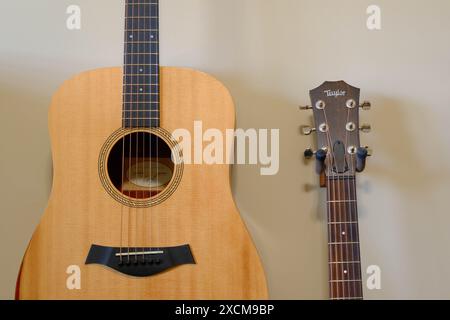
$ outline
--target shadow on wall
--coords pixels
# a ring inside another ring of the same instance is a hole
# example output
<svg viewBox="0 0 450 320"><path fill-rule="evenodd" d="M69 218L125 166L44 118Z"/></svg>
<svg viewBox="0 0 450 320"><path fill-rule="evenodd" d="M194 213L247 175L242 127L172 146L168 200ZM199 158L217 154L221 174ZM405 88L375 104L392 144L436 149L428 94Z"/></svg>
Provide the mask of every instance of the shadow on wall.
<svg viewBox="0 0 450 320"><path fill-rule="evenodd" d="M373 125L373 133L368 136L362 136L363 143L367 142L374 150L374 156L369 159L367 169L359 181L359 191L362 197L371 197L377 194L375 189L382 185L387 185L389 189L396 190L397 201L391 205L388 203L380 204L386 211L366 206L364 202L359 201L359 212L362 219L376 223L380 230L367 229L372 239L363 246L372 247L371 251L382 264L383 274L383 281L388 287L389 293L392 297L416 298L420 296L413 289L418 287L411 280L430 271L423 269L423 260L436 261L433 251L425 249L428 244L441 236L435 232L436 214L430 206L426 212L420 213L420 209L409 213L408 209L428 206L426 202L433 199L437 181L448 181L450 172L437 163L443 159L436 159L436 165L429 165L435 154L423 141L433 141L432 145L447 145L444 137L438 142L439 134L430 114L426 107L414 101L397 99L376 95L372 100L374 107L369 117ZM421 119L421 128L411 127L408 116L412 113ZM423 245L425 246L424 251L418 248ZM428 294L421 292L422 297ZM387 199L379 199L380 203Z"/></svg>
<svg viewBox="0 0 450 320"><path fill-rule="evenodd" d="M9 299L13 297L15 289L15 283L23 255L35 228L44 211L51 188L52 168L48 139L47 120L47 106L49 101L48 97L34 93L30 94L27 90L9 85L2 80L0 91L1 118L5 120L0 130L2 136L8 138L2 139L1 146L2 154L8 155L2 158L1 174L3 187L1 191L3 200L0 205L0 212L8 215L7 223L1 227L3 240L0 244L0 250L4 253L0 265L4 275L1 279L0 298Z"/></svg>

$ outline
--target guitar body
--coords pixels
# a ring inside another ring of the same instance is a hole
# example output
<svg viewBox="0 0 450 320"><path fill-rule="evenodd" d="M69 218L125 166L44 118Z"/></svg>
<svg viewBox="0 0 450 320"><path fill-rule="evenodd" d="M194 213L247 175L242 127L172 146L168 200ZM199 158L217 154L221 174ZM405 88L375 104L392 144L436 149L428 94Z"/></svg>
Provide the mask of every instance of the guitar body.
<svg viewBox="0 0 450 320"><path fill-rule="evenodd" d="M54 167L53 185L48 207L26 251L17 285L17 299L264 299L268 298L265 277L258 254L234 203L229 182L230 170L229 165L184 165L182 177L175 191L164 201L148 208L140 209L125 207L107 192L99 176L99 155L107 140L122 125L122 96L123 68L108 68L83 73L66 82L54 96L49 115L49 121ZM206 74L188 69L161 67L161 127L169 132L182 128L187 129L194 138L193 121L202 120L203 130L218 128L225 136L225 129L234 129L234 106L228 91L221 83ZM98 264L85 264L91 244L116 247L122 242L122 225L128 226L132 246L169 247L190 244L195 263L182 265L158 274L146 277L132 277ZM79 275L80 288L70 290L66 284ZM72 273L70 266L79 267L79 272ZM125 218L121 213L124 209L126 213Z"/></svg>

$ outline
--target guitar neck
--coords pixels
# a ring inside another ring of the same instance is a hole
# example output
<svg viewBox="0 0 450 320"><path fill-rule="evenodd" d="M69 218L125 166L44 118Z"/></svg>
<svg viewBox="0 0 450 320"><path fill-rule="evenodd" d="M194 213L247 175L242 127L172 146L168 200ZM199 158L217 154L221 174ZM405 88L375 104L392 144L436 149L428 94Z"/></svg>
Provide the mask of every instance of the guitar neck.
<svg viewBox="0 0 450 320"><path fill-rule="evenodd" d="M360 253L358 219L356 189L356 183L355 176L348 176L336 175L327 178L327 199L328 221L328 238L329 280L330 299L363 299Z"/></svg>
<svg viewBox="0 0 450 320"><path fill-rule="evenodd" d="M125 25L124 77L123 102L123 127L128 128L142 128L159 127L160 121L160 80L159 57L159 0L126 0Z"/></svg>

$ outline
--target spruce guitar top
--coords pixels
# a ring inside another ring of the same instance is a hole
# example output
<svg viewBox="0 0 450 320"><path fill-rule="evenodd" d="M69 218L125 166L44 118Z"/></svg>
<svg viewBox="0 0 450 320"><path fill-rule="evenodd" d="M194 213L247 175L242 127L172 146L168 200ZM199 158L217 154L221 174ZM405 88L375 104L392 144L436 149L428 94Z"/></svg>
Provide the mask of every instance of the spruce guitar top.
<svg viewBox="0 0 450 320"><path fill-rule="evenodd" d="M301 130L304 135L310 135L316 131L317 137L318 150L307 149L304 156L308 159L315 157L316 163L316 171L321 177L321 186L327 188L328 257L329 269L329 290L330 298L334 300L347 299L363 299L359 237L356 189L356 173L364 170L367 158L371 152L367 147L361 147L359 131L370 132L371 126L359 123L359 109L369 110L371 105L368 101L359 105L360 90L341 81L336 82L326 82L310 92L312 105L300 108L304 110L313 110L315 124L315 128L308 126L302 126Z"/></svg>
<svg viewBox="0 0 450 320"><path fill-rule="evenodd" d="M49 121L54 169L52 192L47 209L27 249L18 278L16 296L20 299L267 299L267 289L264 273L258 254L234 203L230 186L228 165L191 165L183 162L183 151L172 134L176 129L185 129L192 134L194 121L201 120L204 128L219 129L225 136L226 130L234 128L235 111L230 94L220 82L208 75L191 69L159 67L159 0L125 0L125 50L123 67L100 69L83 73L65 82L54 96L49 114Z"/></svg>

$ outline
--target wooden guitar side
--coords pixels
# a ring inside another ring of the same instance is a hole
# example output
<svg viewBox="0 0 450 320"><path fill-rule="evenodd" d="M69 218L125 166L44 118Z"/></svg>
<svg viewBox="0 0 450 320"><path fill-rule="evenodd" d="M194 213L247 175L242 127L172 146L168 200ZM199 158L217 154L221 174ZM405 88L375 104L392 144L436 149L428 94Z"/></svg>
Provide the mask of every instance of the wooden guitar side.
<svg viewBox="0 0 450 320"><path fill-rule="evenodd" d="M121 204L111 198L101 184L98 171L98 161L101 148L110 135L122 126L122 68L106 68L83 73L66 82L54 96L49 115L49 123L52 145L54 172L53 185L48 207L26 251L18 281L17 296L21 299L268 299L265 276L258 254L234 203L230 187L228 165L185 165L181 182L174 194L162 204L140 211L132 210L128 217L132 245L140 246L167 247L190 244L196 265L184 265L155 276L143 278L129 277L99 265L84 265L91 244L118 247L121 240ZM200 119L203 123L203 129L216 128L223 131L234 128L234 106L228 91L221 83L206 74L187 69L175 68L161 68L161 127L171 132L179 128L189 129L193 137L193 122ZM79 266L81 273L81 289L68 290L66 283L70 275L66 272L69 266Z"/></svg>

